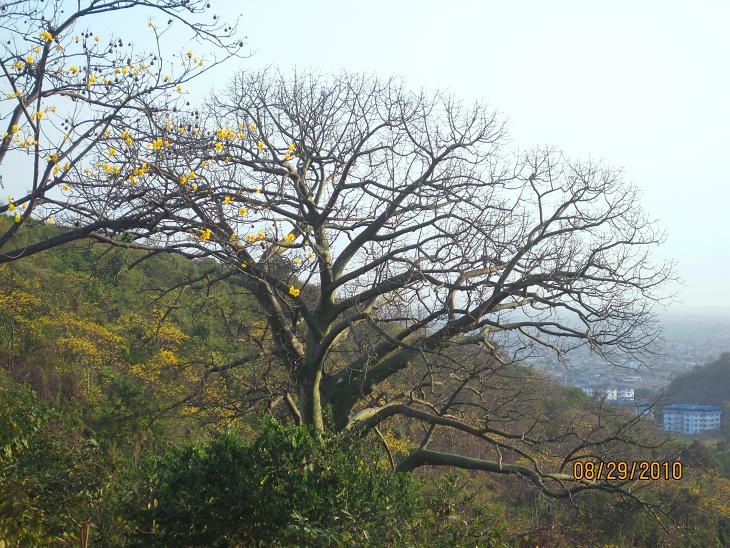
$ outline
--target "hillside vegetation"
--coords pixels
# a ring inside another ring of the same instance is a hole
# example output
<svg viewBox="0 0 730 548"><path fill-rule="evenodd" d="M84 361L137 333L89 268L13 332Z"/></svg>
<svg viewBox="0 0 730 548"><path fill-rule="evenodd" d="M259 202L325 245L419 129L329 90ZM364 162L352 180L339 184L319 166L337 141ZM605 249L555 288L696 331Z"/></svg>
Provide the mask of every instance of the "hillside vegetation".
<svg viewBox="0 0 730 548"><path fill-rule="evenodd" d="M684 402L722 406L730 401L730 352L722 354L716 361L694 368L690 371L680 375L673 379L665 391L669 398L674 402Z"/></svg>
<svg viewBox="0 0 730 548"><path fill-rule="evenodd" d="M270 365L264 323L249 295L213 261L192 261L169 255L155 255L82 241L0 267L0 491L0 539L11 545L76 543L83 523L89 523L95 545L349 545L528 546L541 545L590 546L599 543L627 546L689 545L720 546L730 540L730 484L710 462L676 447L659 446L662 436L652 424L641 425L636 434L647 446L626 451L624 459L680 455L688 467L684 481L640 485L650 500L665 504L678 526L663 530L655 518L630 501L617 501L599 493L587 493L582 502L594 514L540 496L538 491L516 478L427 468L415 474L392 473L389 458L402 458L413 444L412 423L395 419L382 429L382 440L346 433L316 441L306 428L289 425L282 407L256 403L270 387L255 384L254 372ZM520 382L523 400L517 402L533 416L548 417L544 431L581 420L602 404L573 389L561 388L530 367L509 367L497 387ZM460 439L436 435L433 447L460 446L463 453L476 455L479 450ZM35 224L24 227L29 238L63 229ZM617 420L624 411L606 410L605 421Z"/></svg>

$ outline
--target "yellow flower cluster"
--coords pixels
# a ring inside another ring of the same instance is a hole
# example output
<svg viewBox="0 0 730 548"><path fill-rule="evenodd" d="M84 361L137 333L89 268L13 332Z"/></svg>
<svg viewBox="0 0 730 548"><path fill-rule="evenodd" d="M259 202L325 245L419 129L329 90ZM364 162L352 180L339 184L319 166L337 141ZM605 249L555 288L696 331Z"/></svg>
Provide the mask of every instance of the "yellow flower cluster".
<svg viewBox="0 0 730 548"><path fill-rule="evenodd" d="M295 241L296 238L294 234L292 233L290 233L286 235L284 239L285 241L290 243Z"/></svg>
<svg viewBox="0 0 730 548"><path fill-rule="evenodd" d="M206 228L208 229L202 230L201 228L199 237L202 241L206 241L209 240L212 234L212 232L210 228Z"/></svg>
<svg viewBox="0 0 730 548"><path fill-rule="evenodd" d="M237 135L235 131L234 131L229 127L224 129L220 127L216 132L216 137L220 140L230 139L229 140L235 139ZM239 133L238 135L242 140L245 136L245 134Z"/></svg>
<svg viewBox="0 0 730 548"><path fill-rule="evenodd" d="M294 297L298 297L300 294L300 289L293 287L295 286L290 286L289 289L289 294Z"/></svg>
<svg viewBox="0 0 730 548"><path fill-rule="evenodd" d="M247 234L246 239L250 242L255 242L260 240L264 240L265 236L265 232L264 231L260 231L256 234Z"/></svg>

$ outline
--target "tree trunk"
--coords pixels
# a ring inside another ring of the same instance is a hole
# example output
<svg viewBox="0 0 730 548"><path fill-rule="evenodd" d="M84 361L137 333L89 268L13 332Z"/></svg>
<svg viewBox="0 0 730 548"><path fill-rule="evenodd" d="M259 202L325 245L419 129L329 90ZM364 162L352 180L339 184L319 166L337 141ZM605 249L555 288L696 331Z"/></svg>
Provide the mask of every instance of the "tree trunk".
<svg viewBox="0 0 730 548"><path fill-rule="evenodd" d="M324 427L322 413L320 386L322 375L321 370L317 370L312 374L307 374L300 384L299 397L299 402L302 415L302 420L303 424L312 426L317 436L321 436L324 432Z"/></svg>

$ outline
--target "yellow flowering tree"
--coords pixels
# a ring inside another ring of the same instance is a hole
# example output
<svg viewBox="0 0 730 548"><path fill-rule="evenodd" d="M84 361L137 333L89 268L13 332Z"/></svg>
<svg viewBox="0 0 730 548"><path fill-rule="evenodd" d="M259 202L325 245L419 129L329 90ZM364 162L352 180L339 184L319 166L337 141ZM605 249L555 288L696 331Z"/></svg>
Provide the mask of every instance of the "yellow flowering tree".
<svg viewBox="0 0 730 548"><path fill-rule="evenodd" d="M15 222L0 235L0 262L5 262L99 231L153 225L155 220L141 211L123 218L106 216L102 197L84 196L78 181L90 177L132 181L143 176L147 168L134 160L147 133L135 123L143 112L172 113L185 105L189 83L239 51L242 44L235 36L236 28L213 15L211 23L207 0L185 0L104 2L96 0L74 3L32 0L0 4L0 153L0 184L10 182L16 190L0 199L0 214L9 213ZM64 223L68 229L61 235L30 243L17 235L30 220ZM173 51L182 35L200 46L200 53ZM112 17L139 28L139 33L127 29L120 33L108 24ZM78 210L85 212L87 221L79 224ZM150 16L137 17L143 7Z"/></svg>

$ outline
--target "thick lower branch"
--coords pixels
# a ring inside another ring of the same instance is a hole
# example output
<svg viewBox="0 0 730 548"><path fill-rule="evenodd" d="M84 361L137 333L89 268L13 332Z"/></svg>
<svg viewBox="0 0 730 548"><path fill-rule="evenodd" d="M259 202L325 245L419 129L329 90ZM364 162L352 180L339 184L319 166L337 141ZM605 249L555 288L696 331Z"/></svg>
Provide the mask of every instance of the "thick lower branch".
<svg viewBox="0 0 730 548"><path fill-rule="evenodd" d="M509 475L519 475L528 479L539 488L544 494L556 498L567 498L573 491L564 487L559 490L552 489L543 482L544 476L529 468L520 465L496 462L423 449L419 449L414 451L398 465L397 472L411 472L419 467L428 465L437 466L450 466L465 469L476 470ZM550 474L548 478L560 481L573 481L573 477L568 474Z"/></svg>

